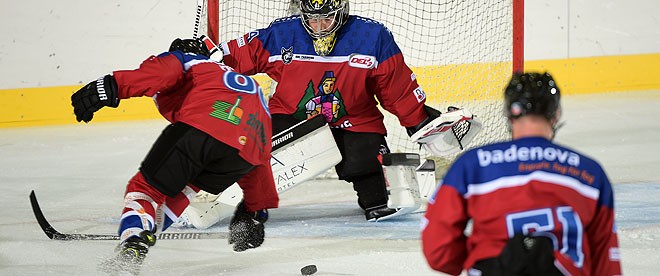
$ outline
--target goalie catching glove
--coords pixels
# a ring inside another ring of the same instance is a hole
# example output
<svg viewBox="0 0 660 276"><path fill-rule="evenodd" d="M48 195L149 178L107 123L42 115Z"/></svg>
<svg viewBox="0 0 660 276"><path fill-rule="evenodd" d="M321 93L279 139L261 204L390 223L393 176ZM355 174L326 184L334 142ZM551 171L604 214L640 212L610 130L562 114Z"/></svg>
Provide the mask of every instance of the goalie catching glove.
<svg viewBox="0 0 660 276"><path fill-rule="evenodd" d="M87 123L92 120L94 113L105 106L116 108L119 104L120 101L117 97L117 90L118 90L116 82L112 75L106 75L88 84L74 93L71 97L71 103L74 108L77 122L83 121Z"/></svg>
<svg viewBox="0 0 660 276"><path fill-rule="evenodd" d="M441 116L442 113L438 110L426 105L423 105L424 109L427 113L428 117L421 122L415 126L411 127L406 127L406 130L409 137L410 137L422 128L435 119Z"/></svg>
<svg viewBox="0 0 660 276"><path fill-rule="evenodd" d="M229 227L229 236L228 238L229 244L233 244L233 250L236 252L241 252L250 249L259 247L263 243L265 235L265 229L264 224L268 218L268 213L266 209L253 212L248 211L242 202L237 207L234 216L231 221Z"/></svg>
<svg viewBox="0 0 660 276"><path fill-rule="evenodd" d="M429 115L429 117L416 126L407 128L407 130L413 142L421 144L432 156L445 156L450 155L465 149L468 144L473 140L480 131L482 127L481 123L475 119L475 117L469 110L453 107L449 107L447 113L442 113L428 106L423 106Z"/></svg>

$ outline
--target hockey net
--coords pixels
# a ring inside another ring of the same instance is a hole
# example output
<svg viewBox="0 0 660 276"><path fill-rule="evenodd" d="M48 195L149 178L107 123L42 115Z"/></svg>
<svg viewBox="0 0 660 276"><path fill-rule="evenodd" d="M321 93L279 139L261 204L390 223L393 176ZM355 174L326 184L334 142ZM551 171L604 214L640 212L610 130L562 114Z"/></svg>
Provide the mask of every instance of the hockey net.
<svg viewBox="0 0 660 276"><path fill-rule="evenodd" d="M470 109L484 125L482 131L468 148L505 139L507 135L506 122L503 116L502 91L518 60L521 68L522 57L514 57L514 40L514 8L521 8L516 2L523 0L474 0L470 1L454 0L384 0L380 1L350 0L350 13L374 19L382 23L390 29L408 64L416 74L418 82L427 95L427 104L444 112L449 105ZM298 13L298 0L208 0L204 15L206 19L201 31L216 41L224 41L235 38L255 29L267 27L274 19ZM412 143L405 131L396 118L387 112L383 112L386 118L388 144L393 152L417 152L424 158L436 160L436 176L443 176L443 170L456 156L432 157L416 144ZM277 84L264 75L255 77L267 93Z"/></svg>

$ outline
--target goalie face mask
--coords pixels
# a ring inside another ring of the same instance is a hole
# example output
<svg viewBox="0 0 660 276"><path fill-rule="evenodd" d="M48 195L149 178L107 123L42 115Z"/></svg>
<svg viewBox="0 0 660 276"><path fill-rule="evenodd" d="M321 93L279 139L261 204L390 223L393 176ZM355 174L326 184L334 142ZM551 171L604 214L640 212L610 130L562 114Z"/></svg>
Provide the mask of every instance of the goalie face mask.
<svg viewBox="0 0 660 276"><path fill-rule="evenodd" d="M185 53L191 53L204 56L208 58L210 54L209 50L203 42L197 39L183 39L177 38L172 42L170 46L169 51L170 52L177 50L181 51Z"/></svg>
<svg viewBox="0 0 660 276"><path fill-rule="evenodd" d="M347 0L300 0L301 21L304 27L313 40L315 52L322 56L329 54L332 50L336 41L336 32L348 19L349 6Z"/></svg>
<svg viewBox="0 0 660 276"><path fill-rule="evenodd" d="M560 107L560 91L551 75L547 72L542 74L536 73L515 73L505 91L505 115L510 119L533 114L542 116L551 121L558 118Z"/></svg>

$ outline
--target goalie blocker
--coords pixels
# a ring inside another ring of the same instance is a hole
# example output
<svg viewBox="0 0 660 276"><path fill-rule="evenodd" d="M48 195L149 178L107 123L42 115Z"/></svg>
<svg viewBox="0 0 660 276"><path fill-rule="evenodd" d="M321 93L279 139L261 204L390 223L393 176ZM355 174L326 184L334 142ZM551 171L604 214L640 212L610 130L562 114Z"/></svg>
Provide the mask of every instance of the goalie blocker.
<svg viewBox="0 0 660 276"><path fill-rule="evenodd" d="M341 155L330 130L322 116L317 116L306 121L301 122L277 134L272 137L272 153L271 164L278 195L292 188L329 170L341 161ZM212 202L192 202L185 211L180 220L185 224L190 224L196 228L203 229L210 227L224 218L232 215L235 208L242 199L242 191L236 183L224 191Z"/></svg>

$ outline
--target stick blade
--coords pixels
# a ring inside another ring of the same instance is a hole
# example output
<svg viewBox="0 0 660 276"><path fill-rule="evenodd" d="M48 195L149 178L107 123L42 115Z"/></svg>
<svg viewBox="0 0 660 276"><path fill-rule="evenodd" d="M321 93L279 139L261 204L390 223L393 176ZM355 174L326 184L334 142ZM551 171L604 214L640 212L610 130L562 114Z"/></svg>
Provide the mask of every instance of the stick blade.
<svg viewBox="0 0 660 276"><path fill-rule="evenodd" d="M59 234L59 232L52 227L48 222L42 212L37 200L34 190L32 190L29 196L33 212L37 221L45 234L51 239L54 239L56 233Z"/></svg>

